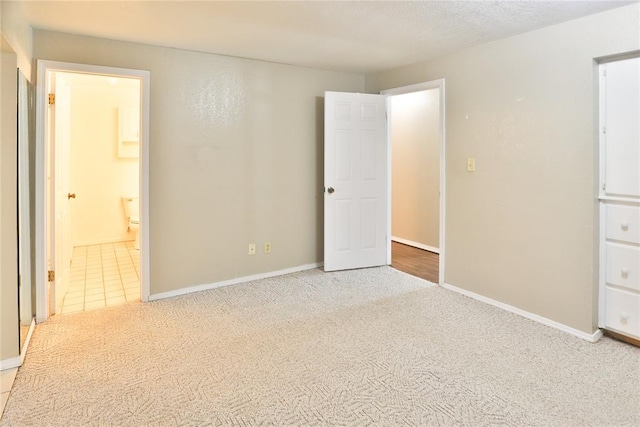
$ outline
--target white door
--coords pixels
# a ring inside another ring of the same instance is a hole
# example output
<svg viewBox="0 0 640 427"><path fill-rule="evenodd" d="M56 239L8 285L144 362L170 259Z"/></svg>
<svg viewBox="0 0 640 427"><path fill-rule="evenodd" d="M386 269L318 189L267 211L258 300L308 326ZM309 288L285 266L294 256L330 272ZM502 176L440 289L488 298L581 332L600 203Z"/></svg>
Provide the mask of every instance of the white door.
<svg viewBox="0 0 640 427"><path fill-rule="evenodd" d="M389 187L388 182L388 158L386 112L386 97L382 95L325 92L324 212L324 270L330 271L386 265L389 227L388 216Z"/></svg>
<svg viewBox="0 0 640 427"><path fill-rule="evenodd" d="M640 197L640 171L638 167L640 159L640 58L633 58L609 63L603 66L604 74L602 81L605 97L604 103L603 120L605 124L604 135L604 180L602 188L605 196L615 197L626 196Z"/></svg>
<svg viewBox="0 0 640 427"><path fill-rule="evenodd" d="M49 266L54 266L55 278L50 284L49 291L49 307L50 313L54 313L60 308L68 286L72 249L70 237L70 212L69 205L72 200L69 196L71 192L69 172L70 166L70 125L71 121L70 90L70 85L65 75L60 73L52 73L51 77L53 89L51 93L55 93L55 103L50 106L50 133L51 143L49 164L50 168L50 184L49 188L51 204L50 208L51 226L49 230L50 235L49 248Z"/></svg>

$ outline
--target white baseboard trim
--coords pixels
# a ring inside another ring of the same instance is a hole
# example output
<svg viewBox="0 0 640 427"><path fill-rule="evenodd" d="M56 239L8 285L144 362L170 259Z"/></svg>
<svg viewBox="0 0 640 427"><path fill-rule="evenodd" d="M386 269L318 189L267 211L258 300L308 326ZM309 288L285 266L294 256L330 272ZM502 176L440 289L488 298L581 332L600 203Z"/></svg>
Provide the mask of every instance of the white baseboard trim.
<svg viewBox="0 0 640 427"><path fill-rule="evenodd" d="M263 279L274 277L321 267L324 263L320 262L320 263L307 264L299 266L276 271L241 277L214 283L198 285L161 293L149 295L149 301L153 301L187 294L197 292L248 282Z"/></svg>
<svg viewBox="0 0 640 427"><path fill-rule="evenodd" d="M416 242L409 240L397 237L392 236L391 239L393 241L410 246L429 251L434 253L439 254L440 252L439 248L434 247Z"/></svg>
<svg viewBox="0 0 640 427"><path fill-rule="evenodd" d="M25 342L22 347L20 355L15 357L3 360L0 360L0 371L20 367L24 362L32 335L35 328L35 319L33 319L29 327L29 330L26 337Z"/></svg>
<svg viewBox="0 0 640 427"><path fill-rule="evenodd" d="M601 329L591 334L584 332L555 321L526 311L518 308L466 290L446 283L439 285L446 289L466 296L476 300L496 307L536 322L575 336L586 341L594 343L598 341L603 335Z"/></svg>
<svg viewBox="0 0 640 427"><path fill-rule="evenodd" d="M21 366L22 362L22 360L21 356L17 356L12 358L1 360L0 361L0 371L16 368Z"/></svg>

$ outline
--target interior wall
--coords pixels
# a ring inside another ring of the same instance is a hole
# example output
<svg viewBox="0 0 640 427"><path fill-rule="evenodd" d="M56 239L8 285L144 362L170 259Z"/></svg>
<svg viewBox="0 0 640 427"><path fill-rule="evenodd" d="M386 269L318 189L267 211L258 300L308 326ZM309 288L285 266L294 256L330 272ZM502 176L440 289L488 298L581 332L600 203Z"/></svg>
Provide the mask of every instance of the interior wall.
<svg viewBox="0 0 640 427"><path fill-rule="evenodd" d="M325 91L364 91L364 76L325 71L131 43L36 30L34 34L34 58L147 70L151 72L150 125L150 278L152 295L187 287L320 262L323 257L323 157L323 96ZM259 249L267 241L272 243L271 254L247 255L249 243L256 243Z"/></svg>
<svg viewBox="0 0 640 427"><path fill-rule="evenodd" d="M440 157L439 88L392 96L391 101L392 186L392 237L435 249L439 248L439 168Z"/></svg>
<svg viewBox="0 0 640 427"><path fill-rule="evenodd" d="M595 58L640 50L640 4L631 5L475 47L417 64L366 76L366 91L371 92L442 78L446 79L446 247L445 282L589 333L597 328L597 319L593 309L597 286L595 257L597 236L596 198L597 95ZM467 157L476 157L476 172L466 172Z"/></svg>
<svg viewBox="0 0 640 427"><path fill-rule="evenodd" d="M2 36L2 49L0 53L0 185L2 189L0 201L0 334L0 361L19 356L19 334L17 248L17 95L17 56Z"/></svg>
<svg viewBox="0 0 640 427"><path fill-rule="evenodd" d="M27 20L23 10L23 1L2 1L0 4L0 26L3 35L17 57L17 67L21 69L26 78L32 82L32 74L31 65L33 40L32 29Z"/></svg>
<svg viewBox="0 0 640 427"><path fill-rule="evenodd" d="M122 197L139 197L139 158L119 157L123 154L118 152L120 109L127 112L139 110L140 85L137 79L116 79L100 76L64 73L68 79L71 95L70 102L71 106L70 147L71 152L70 173L70 192L76 193L76 198L71 200L71 209L72 245L77 246L130 240L134 239L134 234L127 231L128 224L123 207ZM134 120L139 121L139 114Z"/></svg>

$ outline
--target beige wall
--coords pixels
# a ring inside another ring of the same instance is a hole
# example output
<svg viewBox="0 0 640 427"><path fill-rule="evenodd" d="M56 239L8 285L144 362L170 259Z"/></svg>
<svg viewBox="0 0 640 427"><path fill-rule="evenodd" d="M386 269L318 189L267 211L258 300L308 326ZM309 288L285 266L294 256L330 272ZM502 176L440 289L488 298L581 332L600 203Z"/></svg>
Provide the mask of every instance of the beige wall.
<svg viewBox="0 0 640 427"><path fill-rule="evenodd" d="M594 58L640 49L640 4L628 6L465 50L433 60L368 76L365 89L370 92L442 78L446 78L446 255L445 282L590 333L595 329L598 317L594 314L597 266L595 262L596 214L596 94ZM477 173L465 172L466 157L477 158Z"/></svg>
<svg viewBox="0 0 640 427"><path fill-rule="evenodd" d="M393 96L391 100L392 185L392 236L437 249L439 245L439 151L440 137L439 88L423 91Z"/></svg>
<svg viewBox="0 0 640 427"><path fill-rule="evenodd" d="M209 283L322 261L322 185L323 122L322 99L324 91L364 91L364 76L317 70L207 54L42 31L34 31L34 58L148 70L151 74L150 139L150 278L152 295L189 286ZM272 243L272 254L247 255L248 244L255 241L260 249L266 240Z"/></svg>
<svg viewBox="0 0 640 427"><path fill-rule="evenodd" d="M21 69L26 78L31 81L32 72L31 68L32 52L32 29L27 20L24 14L22 1L9 1L3 0L0 4L0 18L2 33L13 50L17 55L17 67Z"/></svg>
<svg viewBox="0 0 640 427"><path fill-rule="evenodd" d="M17 82L17 58L3 37L0 61L0 180L1 195L0 204L0 329L1 336L0 345L0 361L19 356L19 351L17 259L17 207L16 203L17 193L16 185L17 167L17 120L16 116Z"/></svg>
<svg viewBox="0 0 640 427"><path fill-rule="evenodd" d="M139 158L120 158L118 152L118 136L119 110L129 106L139 109L140 86L138 79L117 79L111 83L108 77L74 74L61 74L68 77L70 87L71 116L70 137L71 141L70 190L78 196L71 201L72 242L74 246L129 240L134 238L134 234L126 232L128 225L123 208L122 197L137 197L139 185ZM137 114L135 120L140 121ZM134 149L138 148L136 143Z"/></svg>

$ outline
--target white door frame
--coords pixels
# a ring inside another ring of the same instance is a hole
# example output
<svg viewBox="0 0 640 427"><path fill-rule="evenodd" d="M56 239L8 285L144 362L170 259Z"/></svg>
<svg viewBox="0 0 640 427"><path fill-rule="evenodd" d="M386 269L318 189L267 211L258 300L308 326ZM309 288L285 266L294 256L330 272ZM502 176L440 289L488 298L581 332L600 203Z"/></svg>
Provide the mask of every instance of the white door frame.
<svg viewBox="0 0 640 427"><path fill-rule="evenodd" d="M387 101L387 112L391 111L389 96L398 95L415 92L433 89L439 89L440 101L439 109L440 115L440 169L439 226L439 283L441 286L444 282L445 258L446 253L445 246L446 193L446 158L445 143L446 139L445 96L445 79L439 79L431 81L400 87L384 90L379 93L388 96ZM388 130L388 175L389 173L388 182L389 187L388 192L390 196L388 206L388 245L387 252L388 264L391 264L391 220L392 222L391 211L392 207L391 200L392 171L391 138L391 116L389 114L387 132Z"/></svg>
<svg viewBox="0 0 640 427"><path fill-rule="evenodd" d="M149 115L150 75L148 71L42 60L38 60L37 69L36 108L35 184L35 256L36 306L36 322L43 322L49 318L47 264L47 236L48 232L46 217L48 213L46 206L47 189L46 164L50 156L47 143L48 113L47 89L48 75L52 72L65 72L104 75L116 77L140 79L140 93L141 119L139 184L140 212L141 219L139 231L140 243L140 273L141 301L148 302L150 292L149 263Z"/></svg>
<svg viewBox="0 0 640 427"><path fill-rule="evenodd" d="M19 296L20 306L20 321L23 326L32 323L32 299L31 295L32 289L31 266L31 239L29 193L29 125L28 112L33 102L33 96L28 89L28 83L21 69L18 69L18 110L18 178L19 182L18 193L19 259L20 292Z"/></svg>

